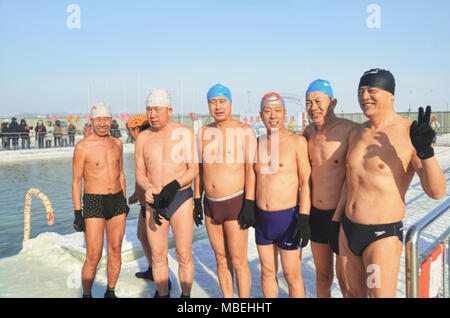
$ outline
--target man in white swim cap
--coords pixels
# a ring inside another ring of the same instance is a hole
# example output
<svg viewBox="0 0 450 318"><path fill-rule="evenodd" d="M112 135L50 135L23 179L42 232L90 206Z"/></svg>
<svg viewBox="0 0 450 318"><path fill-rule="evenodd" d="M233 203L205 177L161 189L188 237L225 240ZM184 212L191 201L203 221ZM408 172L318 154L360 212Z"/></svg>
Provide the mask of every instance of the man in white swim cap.
<svg viewBox="0 0 450 318"><path fill-rule="evenodd" d="M135 147L135 175L137 183L145 192L146 209L145 218L147 226L147 234L150 245L153 277L157 287L154 297L170 297L169 288L169 271L167 258L168 252L168 237L169 227L171 227L174 235L176 252L179 263L179 275L182 297L189 297L194 277L194 265L192 255L193 221L193 193L191 188L192 182L198 174L198 161L196 157L194 132L190 127L171 121L169 116L173 113L171 95L167 90L157 89L148 96L146 106L146 115L152 127L143 131L137 136Z"/></svg>
<svg viewBox="0 0 450 318"><path fill-rule="evenodd" d="M120 139L112 137L108 134L111 126L112 116L110 108L105 103L99 103L91 107L91 117L94 133L80 141L75 147L73 159L73 171L72 196L75 213L74 228L78 231L85 231L86 257L81 274L83 289L83 297L90 298L97 267L102 255L104 231L106 227L106 233L108 256L107 271L108 283L104 298L116 298L114 289L120 273L121 265L121 250L125 227L126 219L129 209L126 203L126 187L122 156L123 152L123 145ZM82 182L84 178L84 188L82 192ZM83 210L81 210L81 198L83 202Z"/></svg>

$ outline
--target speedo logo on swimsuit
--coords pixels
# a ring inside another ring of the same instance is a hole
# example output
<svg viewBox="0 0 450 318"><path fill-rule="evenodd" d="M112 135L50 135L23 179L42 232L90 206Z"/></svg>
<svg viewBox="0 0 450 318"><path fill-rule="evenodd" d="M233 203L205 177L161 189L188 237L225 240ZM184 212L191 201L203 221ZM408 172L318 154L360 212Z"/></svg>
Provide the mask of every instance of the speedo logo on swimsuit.
<svg viewBox="0 0 450 318"><path fill-rule="evenodd" d="M377 236L378 236L382 235L386 233L386 231L376 231L373 233Z"/></svg>

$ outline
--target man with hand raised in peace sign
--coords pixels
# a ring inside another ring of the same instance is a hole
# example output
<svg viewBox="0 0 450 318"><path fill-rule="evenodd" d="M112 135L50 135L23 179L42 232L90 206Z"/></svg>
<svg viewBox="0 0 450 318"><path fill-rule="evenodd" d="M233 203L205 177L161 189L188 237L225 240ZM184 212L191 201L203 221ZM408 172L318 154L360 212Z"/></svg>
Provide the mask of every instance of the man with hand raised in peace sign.
<svg viewBox="0 0 450 318"><path fill-rule="evenodd" d="M446 179L434 155L432 144L434 133L429 123L431 108L427 107L426 113L420 107L418 121L413 122L400 116L394 109L395 79L389 71L380 69L371 69L361 77L358 89L358 99L361 109L370 121L352 129L349 135L348 151L346 161L346 182L341 193L345 208L336 211L342 223L339 239L339 249L343 263L344 280L350 297L395 297L402 250L402 221L406 212L405 195L415 173L419 176L423 189L430 198L439 199L444 196L446 189Z"/></svg>

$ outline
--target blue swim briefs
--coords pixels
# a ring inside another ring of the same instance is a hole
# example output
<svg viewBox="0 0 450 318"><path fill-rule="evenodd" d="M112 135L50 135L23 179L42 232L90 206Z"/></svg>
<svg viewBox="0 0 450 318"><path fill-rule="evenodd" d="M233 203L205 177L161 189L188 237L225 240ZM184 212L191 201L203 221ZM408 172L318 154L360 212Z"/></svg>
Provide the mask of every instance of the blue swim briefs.
<svg viewBox="0 0 450 318"><path fill-rule="evenodd" d="M300 246L293 243L292 234L295 227L298 216L298 207L299 206L280 211L264 211L256 207L256 216L255 233L256 245L266 245L277 244L278 247L285 250L295 250L300 248Z"/></svg>

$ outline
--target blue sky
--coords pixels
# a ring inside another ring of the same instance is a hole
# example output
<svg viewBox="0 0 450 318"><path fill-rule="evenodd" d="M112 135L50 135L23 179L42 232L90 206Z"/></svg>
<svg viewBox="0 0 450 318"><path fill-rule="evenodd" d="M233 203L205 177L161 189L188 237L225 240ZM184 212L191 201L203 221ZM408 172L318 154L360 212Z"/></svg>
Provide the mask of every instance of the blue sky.
<svg viewBox="0 0 450 318"><path fill-rule="evenodd" d="M406 112L411 104L413 110L422 105L432 105L434 110L445 110L450 102L450 20L448 16L450 1L381 1L369 0L263 1L259 0L227 1L204 0L172 1L41 0L37 1L0 0L0 115L8 115L24 112L87 112L90 104L101 101L109 103L114 113L127 112L132 113L143 112L146 97L151 90L166 87L172 94L175 113L207 112L206 93L209 87L219 82L231 88L233 99L233 113L258 110L261 97L270 91L303 95L309 83L319 77L331 81L338 102L337 112L360 112L356 96L358 82L364 71L374 67L390 69L396 79L396 110ZM80 28L68 29L66 21L71 14L66 11L70 3L80 6ZM370 4L377 4L380 9L380 28L368 28L366 21L372 13L365 11ZM302 107L289 102L287 111L296 112Z"/></svg>

